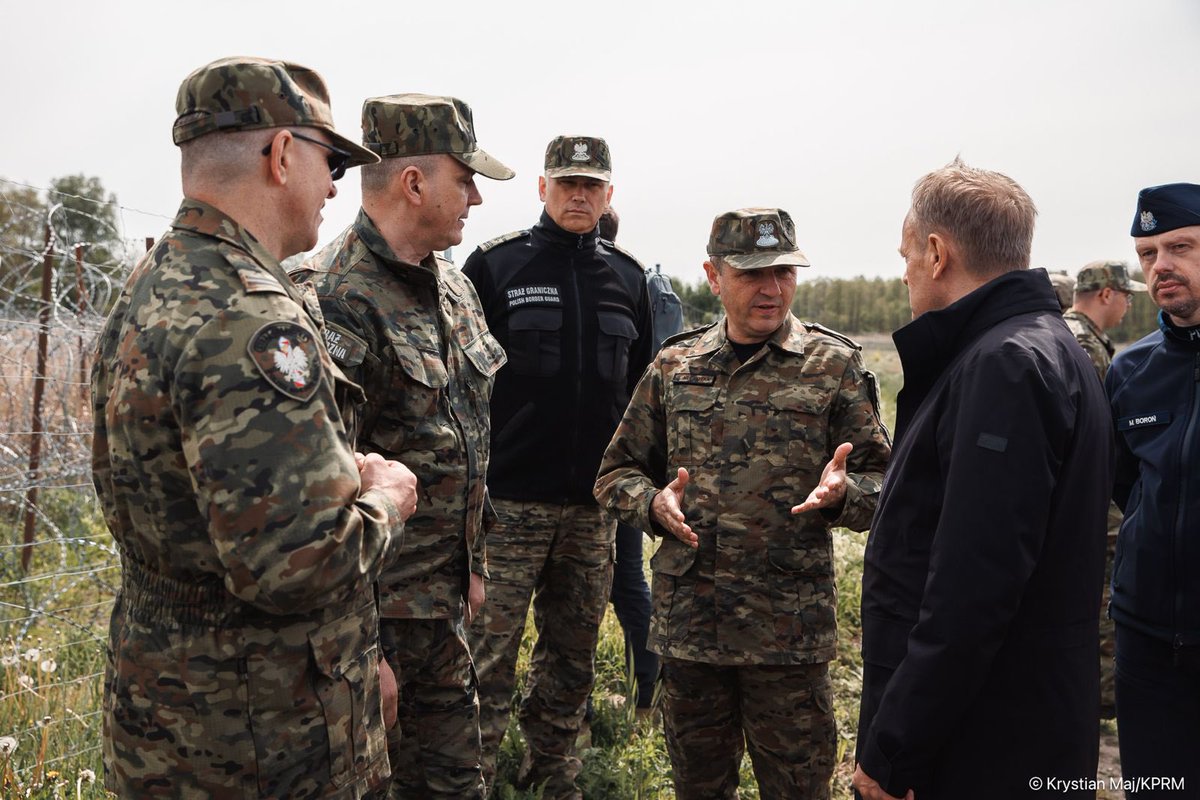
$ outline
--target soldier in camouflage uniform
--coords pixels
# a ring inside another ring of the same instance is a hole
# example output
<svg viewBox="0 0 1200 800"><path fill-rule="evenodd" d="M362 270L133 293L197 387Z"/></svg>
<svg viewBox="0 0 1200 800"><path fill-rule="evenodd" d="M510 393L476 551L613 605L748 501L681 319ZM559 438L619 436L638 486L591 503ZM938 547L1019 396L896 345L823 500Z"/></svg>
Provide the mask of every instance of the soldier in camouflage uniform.
<svg viewBox="0 0 1200 800"><path fill-rule="evenodd" d="M713 223L705 268L712 291L720 297L726 316L712 325L669 338L639 385L602 462L594 492L602 505L625 520L663 538L652 560L654 609L650 645L663 656L664 725L678 799L737 797L738 767L748 745L762 798L828 798L837 749L828 663L835 656L836 628L831 526L865 529L871 519L891 445L879 417L876 385L853 341L817 325L798 321L789 311L798 268L810 264L797 247L791 217L779 209L751 208L720 214Z"/></svg>
<svg viewBox="0 0 1200 800"><path fill-rule="evenodd" d="M1084 266L1077 276L1072 307L1063 315L1068 327L1090 358L1102 383L1111 363L1114 348L1105 331L1120 324L1127 311L1135 292L1146 292L1146 284L1130 279L1126 263L1118 261L1094 261ZM1115 719L1115 625L1107 613L1111 590L1110 586L1118 532L1123 517L1115 503L1110 503L1108 516L1107 548L1100 628L1101 717L1105 719Z"/></svg>
<svg viewBox="0 0 1200 800"><path fill-rule="evenodd" d="M367 394L358 441L361 449L401 461L414 470L420 483L420 509L408 522L400 557L380 577L381 637L385 653L400 681L400 740L392 741L393 798L483 797L476 680L463 625L465 599L468 622L483 602L485 563L483 522L490 443L489 402L494 374L506 362L503 350L488 330L472 285L454 265L433 254L461 242L463 217L482 200L473 180L476 173L504 181L515 173L477 147L470 108L458 99L417 94L369 98L363 105L364 144L384 159L363 169L363 204L356 222L293 273L294 278L314 284L325 316L325 338L334 360Z"/></svg>
<svg viewBox="0 0 1200 800"><path fill-rule="evenodd" d="M1064 320L1092 361L1102 383L1112 359L1114 348L1105 331L1118 326L1126 314L1135 292L1146 292L1146 284L1130 279L1126 265L1119 261L1094 261L1084 266L1077 276L1072 307L1064 313Z"/></svg>
<svg viewBox="0 0 1200 800"><path fill-rule="evenodd" d="M372 455L356 463L336 393L359 391L345 380L320 343L321 315L315 299L292 286L278 260L315 245L321 208L346 167L375 161L375 156L334 133L325 84L313 71L285 62L237 57L214 62L190 74L179 90L173 140L182 148L184 201L172 227L136 267L101 333L93 368L94 482L122 560L122 584L112 614L103 704L103 748L107 788L122 797L233 797L356 798L375 796L389 777L384 717L394 715L394 705L382 706L381 681L392 674L380 660L373 582L398 551L403 521L416 504L416 480L404 466Z"/></svg>

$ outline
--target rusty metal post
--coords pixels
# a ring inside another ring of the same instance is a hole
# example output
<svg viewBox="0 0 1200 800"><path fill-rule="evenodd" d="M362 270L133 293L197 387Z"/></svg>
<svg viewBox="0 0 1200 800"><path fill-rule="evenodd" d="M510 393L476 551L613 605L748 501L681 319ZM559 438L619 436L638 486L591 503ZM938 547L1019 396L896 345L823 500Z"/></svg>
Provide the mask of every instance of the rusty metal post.
<svg viewBox="0 0 1200 800"><path fill-rule="evenodd" d="M87 310L87 298L83 274L83 244L76 244L74 251L76 266L77 293L78 297L77 310L78 318L80 322L78 339L80 395L82 407L86 408L89 399L88 382L88 358L84 345L82 319Z"/></svg>
<svg viewBox="0 0 1200 800"><path fill-rule="evenodd" d="M33 392L33 407L31 417L31 435L28 477L30 483L25 500L26 504L21 561L23 571L28 571L31 558L35 524L43 424L42 409L46 378L53 269L53 255L51 247L52 229L47 221L41 288L41 305L38 316L37 356Z"/></svg>

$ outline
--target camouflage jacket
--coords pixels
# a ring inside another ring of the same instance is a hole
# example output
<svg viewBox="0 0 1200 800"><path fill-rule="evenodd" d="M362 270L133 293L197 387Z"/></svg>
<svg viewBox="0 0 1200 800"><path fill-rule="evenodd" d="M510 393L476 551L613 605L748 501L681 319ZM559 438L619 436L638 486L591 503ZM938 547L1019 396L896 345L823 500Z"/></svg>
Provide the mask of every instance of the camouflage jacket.
<svg viewBox="0 0 1200 800"><path fill-rule="evenodd" d="M399 261L364 210L352 226L292 273L295 279L314 284L326 319L326 341L333 358L367 393L358 440L359 449L401 461L417 475L421 488L416 513L407 521L401 555L380 579L381 614L390 618L445 618L461 614L467 570L485 574L484 509L488 506L485 483L490 447L489 403L494 375L506 360L503 349L489 331L472 285L453 264L431 255L416 266Z"/></svg>
<svg viewBox="0 0 1200 800"><path fill-rule="evenodd" d="M363 491L335 396L335 380L345 381L319 341L320 308L291 285L280 265L253 236L209 204L185 200L170 230L135 268L100 334L92 374L94 414L93 479L123 563L123 584L114 613L105 707L105 758L111 789L123 796L150 796L136 777L162 768L157 791L178 796L190 788L219 794L255 784L263 795L344 796L330 787L363 787L387 775L386 742L378 712L376 609L372 586L399 546L400 514L384 492ZM254 729L274 731L267 751L256 748Z"/></svg>
<svg viewBox="0 0 1200 800"><path fill-rule="evenodd" d="M721 664L794 664L827 661L835 656L836 630L831 525L862 529L870 524L890 448L889 436L879 417L875 379L864 367L856 345L845 338L790 316L765 347L741 365L727 341L724 321L670 338L642 379L603 460L595 487L599 502L627 522L646 531L661 531L648 516L652 498L684 466L690 475L683 506L688 523L700 538L697 550L666 534L651 563L654 574L650 646L665 656ZM837 444L851 441L845 506L835 519L819 511L794 516L790 512L816 485Z"/></svg>
<svg viewBox="0 0 1200 800"><path fill-rule="evenodd" d="M1109 338L1086 314L1075 310L1069 310L1063 314L1064 320L1074 336L1086 352L1096 369L1100 379L1103 382L1114 353L1114 347Z"/></svg>

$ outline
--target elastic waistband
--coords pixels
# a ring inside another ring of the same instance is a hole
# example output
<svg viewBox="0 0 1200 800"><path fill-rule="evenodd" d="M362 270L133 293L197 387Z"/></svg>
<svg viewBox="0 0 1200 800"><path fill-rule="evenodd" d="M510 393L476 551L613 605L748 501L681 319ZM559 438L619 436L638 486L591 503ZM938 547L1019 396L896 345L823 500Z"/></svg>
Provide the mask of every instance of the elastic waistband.
<svg viewBox="0 0 1200 800"><path fill-rule="evenodd" d="M145 624L167 624L224 628L234 628L263 621L272 616L240 600L228 592L218 579L183 581L157 573L129 559L124 559L122 565L122 598L126 613L136 620Z"/></svg>

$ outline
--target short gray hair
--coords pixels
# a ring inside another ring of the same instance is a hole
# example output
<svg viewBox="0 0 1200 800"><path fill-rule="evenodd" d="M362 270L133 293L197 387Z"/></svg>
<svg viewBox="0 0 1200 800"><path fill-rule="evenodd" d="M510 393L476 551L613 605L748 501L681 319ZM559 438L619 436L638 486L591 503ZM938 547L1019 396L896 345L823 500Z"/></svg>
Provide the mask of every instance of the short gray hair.
<svg viewBox="0 0 1200 800"><path fill-rule="evenodd" d="M968 271L981 276L1029 268L1036 208L1032 200L1022 187L1006 175L968 166L957 156L950 164L923 177L914 185L910 218L922 239L935 231L949 236L962 248Z"/></svg>
<svg viewBox="0 0 1200 800"><path fill-rule="evenodd" d="M261 130L214 132L181 143L181 170L185 180L225 183L240 179L254 170L262 157L261 152L263 145L270 142L279 129L271 128L268 136Z"/></svg>
<svg viewBox="0 0 1200 800"><path fill-rule="evenodd" d="M378 163L364 165L361 169L361 186L364 193L379 193L385 191L394 176L410 166L415 166L426 176L432 175L438 167L439 161L434 153L414 156L385 158Z"/></svg>

